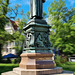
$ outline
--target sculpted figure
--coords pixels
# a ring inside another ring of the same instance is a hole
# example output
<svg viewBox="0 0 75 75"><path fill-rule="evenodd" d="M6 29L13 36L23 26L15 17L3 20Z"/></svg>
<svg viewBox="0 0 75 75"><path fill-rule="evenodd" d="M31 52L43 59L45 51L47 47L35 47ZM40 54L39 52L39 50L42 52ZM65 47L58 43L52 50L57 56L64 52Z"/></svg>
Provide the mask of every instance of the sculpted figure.
<svg viewBox="0 0 75 75"><path fill-rule="evenodd" d="M45 0L30 0L30 8L31 6L30 13L30 18L32 19L33 18L42 19L43 7L43 2L44 4Z"/></svg>
<svg viewBox="0 0 75 75"><path fill-rule="evenodd" d="M37 38L36 43L38 47L45 47L43 42L42 39L41 34L39 34Z"/></svg>

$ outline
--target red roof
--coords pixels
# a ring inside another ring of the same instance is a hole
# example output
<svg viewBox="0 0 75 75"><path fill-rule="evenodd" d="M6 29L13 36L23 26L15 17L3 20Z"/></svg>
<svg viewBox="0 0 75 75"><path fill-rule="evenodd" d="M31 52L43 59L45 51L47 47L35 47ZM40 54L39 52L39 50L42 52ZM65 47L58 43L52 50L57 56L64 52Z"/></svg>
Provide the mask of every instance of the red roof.
<svg viewBox="0 0 75 75"><path fill-rule="evenodd" d="M14 29L17 30L17 26L18 27L16 23L15 22L15 21L10 20L10 22L11 22Z"/></svg>

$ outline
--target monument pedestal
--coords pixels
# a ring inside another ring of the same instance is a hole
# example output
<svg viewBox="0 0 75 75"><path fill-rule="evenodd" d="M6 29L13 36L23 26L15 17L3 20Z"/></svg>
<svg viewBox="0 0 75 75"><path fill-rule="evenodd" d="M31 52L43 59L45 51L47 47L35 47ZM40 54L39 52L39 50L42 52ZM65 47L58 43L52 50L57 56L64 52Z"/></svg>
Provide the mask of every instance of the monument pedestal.
<svg viewBox="0 0 75 75"><path fill-rule="evenodd" d="M42 53L24 53L22 54L21 55L21 63L19 65L20 68L27 69L42 69L55 68L55 62L52 60L53 54L44 53L46 54Z"/></svg>
<svg viewBox="0 0 75 75"><path fill-rule="evenodd" d="M62 68L58 67L55 67L55 63L52 58L53 56L53 54L51 53L25 53L21 54L21 62L19 66L21 68L14 68L13 70L14 72L19 74L20 75L45 75L50 74L61 73L63 71Z"/></svg>
<svg viewBox="0 0 75 75"><path fill-rule="evenodd" d="M26 70L21 68L14 68L13 71L6 72L1 74L1 75L74 75L74 73L69 71L64 71L61 73L62 69L60 67L56 69L56 68L52 70L52 69L36 69L35 71L34 69L27 69ZM55 72L56 73L57 72L57 74L51 74ZM59 72L60 71L60 73ZM60 70L59 69L60 69ZM59 71L58 70L59 70Z"/></svg>

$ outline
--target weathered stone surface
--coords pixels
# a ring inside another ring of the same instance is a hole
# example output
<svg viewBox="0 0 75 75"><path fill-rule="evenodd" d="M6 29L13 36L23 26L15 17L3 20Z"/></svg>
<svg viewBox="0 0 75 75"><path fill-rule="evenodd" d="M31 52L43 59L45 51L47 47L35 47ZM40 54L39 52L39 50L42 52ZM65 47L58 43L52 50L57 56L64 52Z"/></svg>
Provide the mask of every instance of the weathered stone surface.
<svg viewBox="0 0 75 75"><path fill-rule="evenodd" d="M33 70L35 69L30 70L32 69L27 70L19 68L14 68L13 71L3 73L0 75L74 75L74 73L70 71L63 71L63 73L62 70L61 68L52 69L54 70L48 69L39 69ZM55 72L56 73L56 72L60 74L51 74L52 73ZM61 72L62 72L61 74L60 72ZM56 71L56 69L57 69L57 70Z"/></svg>
<svg viewBox="0 0 75 75"><path fill-rule="evenodd" d="M12 71L10 71L8 72L3 73L0 75L20 75Z"/></svg>
<svg viewBox="0 0 75 75"><path fill-rule="evenodd" d="M47 69L28 69L16 68L13 69L14 72L20 75L46 75L49 74L47 75L52 74L61 73L62 72L62 68L60 67L55 67L57 68Z"/></svg>
<svg viewBox="0 0 75 75"><path fill-rule="evenodd" d="M52 60L53 54L45 53L47 54L39 53L25 53L21 54L21 63L19 65L20 68L27 69L42 69L45 68L43 69L48 68L54 68L55 66L55 62ZM47 58L48 58L48 59L47 60Z"/></svg>

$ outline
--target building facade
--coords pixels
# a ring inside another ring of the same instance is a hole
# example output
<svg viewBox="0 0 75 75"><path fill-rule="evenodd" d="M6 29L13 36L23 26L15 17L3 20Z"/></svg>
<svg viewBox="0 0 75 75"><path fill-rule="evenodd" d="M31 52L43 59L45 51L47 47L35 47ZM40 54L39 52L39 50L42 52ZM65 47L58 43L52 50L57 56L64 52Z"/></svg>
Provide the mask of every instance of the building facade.
<svg viewBox="0 0 75 75"><path fill-rule="evenodd" d="M3 56L11 53L16 55L16 50L14 49L15 45L16 45L15 40L11 41L10 43L9 39L5 45L4 44L2 55ZM8 33L12 35L14 31L15 33L18 27L16 23L17 22L15 22L11 20L10 19L8 24L6 24L5 29Z"/></svg>

